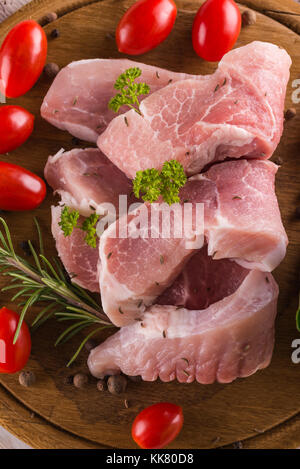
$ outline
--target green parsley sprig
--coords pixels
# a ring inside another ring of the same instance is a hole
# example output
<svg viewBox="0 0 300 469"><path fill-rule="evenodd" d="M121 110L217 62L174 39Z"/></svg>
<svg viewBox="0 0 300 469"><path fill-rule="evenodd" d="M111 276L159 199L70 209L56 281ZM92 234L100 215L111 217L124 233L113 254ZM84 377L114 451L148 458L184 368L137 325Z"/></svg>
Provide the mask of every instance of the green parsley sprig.
<svg viewBox="0 0 300 469"><path fill-rule="evenodd" d="M61 228L63 232L65 237L69 236L72 234L73 230L77 225L79 216L79 212L75 210L70 211L72 210L68 207L66 205L62 211L61 210L61 215L60 220L58 224Z"/></svg>
<svg viewBox="0 0 300 469"><path fill-rule="evenodd" d="M137 198L142 197L143 200L151 203L157 201L161 195L165 202L171 205L174 203L180 202L179 193L180 188L184 186L187 180L183 167L178 161L175 160L165 161L161 171L153 168L142 171L138 171L134 180L133 181L133 189L134 193Z"/></svg>
<svg viewBox="0 0 300 469"><path fill-rule="evenodd" d="M114 112L118 112L121 106L125 105L134 110L141 115L140 108L140 104L137 96L149 94L151 88L145 83L136 83L135 80L140 77L142 73L141 69L137 67L133 67L128 69L118 77L113 87L120 92L113 97L109 102L108 107L114 111Z"/></svg>
<svg viewBox="0 0 300 469"><path fill-rule="evenodd" d="M87 218L86 218L82 224L81 229L87 233L85 238L85 242L90 246L94 248L96 248L97 237L95 225L96 225L99 219L99 215L95 214L97 213L93 213Z"/></svg>
<svg viewBox="0 0 300 469"><path fill-rule="evenodd" d="M63 232L65 237L67 237L71 235L75 227L77 227L86 232L85 241L87 245L91 247L96 248L97 242L96 225L99 219L99 215L93 213L88 217L84 220L80 227L78 226L78 222L80 214L78 210L73 210L69 207L65 206L62 211L59 223L58 223L61 228Z"/></svg>

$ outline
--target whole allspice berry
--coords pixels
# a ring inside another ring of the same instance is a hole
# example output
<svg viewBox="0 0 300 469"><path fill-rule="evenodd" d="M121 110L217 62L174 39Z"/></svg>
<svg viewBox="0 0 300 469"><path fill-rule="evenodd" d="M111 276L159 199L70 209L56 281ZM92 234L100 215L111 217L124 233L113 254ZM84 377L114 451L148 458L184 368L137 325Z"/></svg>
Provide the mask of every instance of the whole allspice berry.
<svg viewBox="0 0 300 469"><path fill-rule="evenodd" d="M140 375L134 376L129 376L128 374L127 378L131 381L136 382L140 382L142 381L142 377Z"/></svg>
<svg viewBox="0 0 300 469"><path fill-rule="evenodd" d="M82 373L78 373L74 375L73 380L73 385L77 388L82 388L86 386L89 380L87 374Z"/></svg>
<svg viewBox="0 0 300 469"><path fill-rule="evenodd" d="M102 391L101 392L106 390L107 389L107 385L105 381L105 380L100 379L100 380L97 381L97 387L98 391Z"/></svg>
<svg viewBox="0 0 300 469"><path fill-rule="evenodd" d="M36 378L34 372L30 371L22 371L19 375L19 381L20 385L27 387L29 387L35 384L36 380Z"/></svg>
<svg viewBox="0 0 300 469"><path fill-rule="evenodd" d="M49 78L53 78L58 74L59 70L60 70L58 65L55 63L47 63L44 68L44 72Z"/></svg>
<svg viewBox="0 0 300 469"><path fill-rule="evenodd" d="M107 384L109 392L115 395L116 395L120 394L126 391L127 385L127 378L123 375L113 375L108 378Z"/></svg>
<svg viewBox="0 0 300 469"><path fill-rule="evenodd" d="M278 156L272 161L279 166L280 166L284 163L283 159L279 156Z"/></svg>
<svg viewBox="0 0 300 469"><path fill-rule="evenodd" d="M44 18L44 22L47 24L57 20L58 16L57 13L54 12L50 12L46 14Z"/></svg>
<svg viewBox="0 0 300 469"><path fill-rule="evenodd" d="M89 352L98 345L97 342L92 339L89 339L85 344L85 349ZM75 140L76 139L72 139L72 143L76 145ZM77 146L80 142L77 138Z"/></svg>
<svg viewBox="0 0 300 469"><path fill-rule="evenodd" d="M286 110L284 116L286 121L293 119L296 115L297 112L295 108L290 108Z"/></svg>
<svg viewBox="0 0 300 469"><path fill-rule="evenodd" d="M257 19L256 13L252 10L247 10L243 12L242 17L242 24L243 26L247 26L252 25L256 23L256 17Z"/></svg>

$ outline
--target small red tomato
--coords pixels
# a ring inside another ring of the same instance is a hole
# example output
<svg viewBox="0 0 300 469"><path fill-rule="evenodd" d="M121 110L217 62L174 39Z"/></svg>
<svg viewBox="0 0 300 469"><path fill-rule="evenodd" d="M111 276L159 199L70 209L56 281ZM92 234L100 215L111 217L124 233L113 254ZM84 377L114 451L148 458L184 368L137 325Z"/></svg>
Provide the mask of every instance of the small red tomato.
<svg viewBox="0 0 300 469"><path fill-rule="evenodd" d="M182 409L180 406L170 403L159 403L148 407L139 413L135 419L132 426L132 436L135 442L143 449L159 449L164 447L176 438L182 428L183 422L183 416Z"/></svg>
<svg viewBox="0 0 300 469"><path fill-rule="evenodd" d="M0 107L0 154L3 154L12 151L24 143L32 133L34 125L34 116L22 107L10 105L11 106L6 106Z"/></svg>
<svg viewBox="0 0 300 469"><path fill-rule="evenodd" d="M10 211L21 211L34 209L41 204L45 197L46 193L46 186L44 182L41 178L20 166L0 161L0 209Z"/></svg>
<svg viewBox="0 0 300 469"><path fill-rule="evenodd" d="M116 32L116 40L119 51L127 54L134 55L142 54L154 48L164 41L170 33L173 27L177 13L177 8L173 0L139 0L127 10L118 25Z"/></svg>
<svg viewBox="0 0 300 469"><path fill-rule="evenodd" d="M18 97L24 94L31 89L39 77L42 71L46 61L47 51L47 38L45 32L38 23L32 20L26 20L16 25L7 35L0 49L0 90L6 97Z"/></svg>
<svg viewBox="0 0 300 469"><path fill-rule="evenodd" d="M4 307L0 309L0 373L14 373L21 370L27 363L31 350L31 338L29 330L25 322L22 323L19 335L15 345L13 343L14 336L16 331L19 319L19 315L15 312Z"/></svg>
<svg viewBox="0 0 300 469"><path fill-rule="evenodd" d="M194 20L192 32L192 39L195 52L202 58L208 61L219 61L234 45L240 33L241 27L241 15L237 5L233 0L207 0L199 9Z"/></svg>

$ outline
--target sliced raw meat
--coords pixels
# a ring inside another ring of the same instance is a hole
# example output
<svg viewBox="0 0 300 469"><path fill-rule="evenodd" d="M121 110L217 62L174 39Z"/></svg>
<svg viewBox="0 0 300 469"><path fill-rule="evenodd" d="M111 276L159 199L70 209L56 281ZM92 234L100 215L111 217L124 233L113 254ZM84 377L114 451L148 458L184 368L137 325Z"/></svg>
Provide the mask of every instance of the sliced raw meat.
<svg viewBox="0 0 300 469"><path fill-rule="evenodd" d="M205 173L192 177L181 191L181 199L205 204L204 212L205 220L204 232L208 242L208 254L216 259L227 258L232 258L245 267L265 271L271 271L277 267L284 258L288 241L282 222L275 190L275 177L278 167L270 161L248 160L239 160L220 163L213 166Z"/></svg>
<svg viewBox="0 0 300 469"><path fill-rule="evenodd" d="M132 212L126 217L122 217L115 223L111 224L101 237L100 246L100 271L99 275L103 310L115 325L120 327L140 318L146 307L152 303L156 297L172 283L183 268L184 264L194 252L186 246L187 237L174 238L163 238L162 227L163 214L166 209L164 204L146 204ZM143 209L147 210L145 214L155 213L160 220L158 230L152 233L153 226L149 223L150 216L147 221L145 237L139 236L139 220ZM178 203L175 209L177 214L172 216L170 233L173 233L174 221L182 216L181 207ZM131 231L131 236L119 237L120 225ZM195 239L192 233L190 240Z"/></svg>
<svg viewBox="0 0 300 469"><path fill-rule="evenodd" d="M225 259L215 260L207 254L207 246L205 245L202 249L195 254L188 262L181 273L170 287L165 290L157 299L155 303L162 305L171 305L184 307L190 310L196 309L200 310L208 308L210 305L219 301L235 292L248 274L249 271L233 261Z"/></svg>
<svg viewBox="0 0 300 469"><path fill-rule="evenodd" d="M204 204L204 232L208 245L208 254L215 259L234 259L244 267L264 271L271 271L280 263L286 253L287 237L282 224L276 196L274 190L274 182L277 166L268 161L248 160L240 160L217 164L206 172L190 179L181 191L181 200L189 202L194 207L198 204ZM147 237L132 237L123 238L117 237L119 224L124 223L136 235L135 227L140 219L141 209L132 212L126 221L123 216L117 223L111 225L102 236L100 244L100 280L103 309L116 326L123 326L139 318L145 310L176 278L188 260L201 246L195 248L187 247L186 240L192 240L197 230L194 212L191 230L180 238L162 237L162 225L157 237L153 236L150 230L153 223L152 209L156 213L164 210L160 204L144 205L147 215ZM182 207L178 203L171 225L173 235L177 226L182 224Z"/></svg>
<svg viewBox="0 0 300 469"><path fill-rule="evenodd" d="M149 168L160 168L166 160L177 159L184 167L187 174L196 174L208 164L228 158L238 158L244 156L263 159L270 157L277 146L281 136L283 127L283 115L286 87L288 82L291 60L286 51L272 44L257 41L227 53L219 64L218 70L214 74L197 80L191 79L177 82L156 92L142 101L140 108L142 116L132 109L123 116L116 117L98 139L98 146L110 160L132 179L137 171Z"/></svg>
<svg viewBox="0 0 300 469"><path fill-rule="evenodd" d="M73 62L61 70L55 79L44 99L41 109L41 116L55 126L72 134L81 139L92 142L96 142L98 137L117 114L107 108L109 101L117 92L114 88L114 84L119 75L129 68L138 66L142 71L140 81L145 82L150 86L150 93L154 92L172 82L195 76L182 73L177 73L125 59L94 59ZM123 107L118 114L126 113L127 107Z"/></svg>
<svg viewBox="0 0 300 469"><path fill-rule="evenodd" d="M74 149L68 152L58 152L57 155L50 156L45 168L45 177L50 186L61 196L62 203L79 211L81 215L87 216L96 210L99 215L109 211L109 204L114 204L116 215L114 219L118 217L119 205L119 195L125 195L128 197L126 206L137 201L132 192L132 184L130 180L101 153L98 149L92 148L86 149Z"/></svg>
<svg viewBox="0 0 300 469"><path fill-rule="evenodd" d="M267 366L271 359L274 341L274 325L278 292L278 288L271 274L252 270L244 279L236 292L202 310L190 310L170 305L153 305L142 320L125 327L91 351L88 361L90 372L99 379L108 374L116 374L122 372L128 375L141 375L144 380L152 381L158 378L167 382L176 379L181 382L191 382L196 379L199 383L206 384L215 382L228 383L239 377L246 377Z"/></svg>
<svg viewBox="0 0 300 469"><path fill-rule="evenodd" d="M62 207L58 206L57 207L51 206L52 222L52 233L56 243L56 247L60 258L64 266L74 283L93 292L99 292L99 287L98 270L97 266L99 259L98 254L98 250L87 245L84 240L86 234L78 228L75 228L70 236L65 237L58 223L60 218Z"/></svg>

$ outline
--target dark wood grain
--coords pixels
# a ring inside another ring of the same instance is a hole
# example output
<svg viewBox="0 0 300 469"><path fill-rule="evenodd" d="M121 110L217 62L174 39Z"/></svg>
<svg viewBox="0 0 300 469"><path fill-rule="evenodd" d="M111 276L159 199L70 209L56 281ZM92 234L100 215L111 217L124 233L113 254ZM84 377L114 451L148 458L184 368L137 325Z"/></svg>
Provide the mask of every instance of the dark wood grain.
<svg viewBox="0 0 300 469"><path fill-rule="evenodd" d="M277 192L284 222L290 241L287 257L274 274L280 286L279 314L277 319L275 352L271 366L251 377L228 385L217 384L206 386L195 384L185 385L177 383L130 383L126 394L120 397L98 392L93 378L86 389L78 390L64 383L69 374L86 368L86 351L71 370L65 369L65 363L76 347L76 342L57 348L52 347L60 329L55 321L45 325L34 335L32 356L28 367L37 373L37 384L31 389L20 388L17 376L0 376L0 423L32 446L40 448L63 447L108 447L129 448L134 447L130 437L130 426L137 412L147 405L164 400L181 403L184 409L185 425L180 437L169 447L190 448L205 448L228 445L238 440L244 440L244 447L295 447L300 445L299 403L299 366L291 363L291 341L299 335L295 328L295 315L297 299L300 252L300 222L295 217L295 207L300 204L300 116L286 123L283 138L276 152L284 161L277 178ZM112 34L121 15L132 1L105 0L101 2L36 0L0 26L0 39L18 21L30 16L38 20L49 10L58 10L61 15L58 21L45 27L48 35L55 26L60 32L60 38L49 41L49 62L57 62L61 67L73 60L97 57L119 57ZM39 117L39 110L43 97L50 85L50 80L43 75L38 83L25 97L12 101L24 106L37 116L34 134L26 144L4 159L20 164L42 176L47 156L62 148L72 149L72 136L53 128ZM146 63L189 73L211 73L216 65L203 62L192 50L190 34L194 13L201 2L182 2L177 2L180 9L175 27L170 36L161 46L137 59ZM295 31L264 14L258 13L257 24L243 29L236 47L258 39L273 42L287 49L293 60L292 72L287 94L286 107L291 107L292 81L300 76L299 37ZM7 214L5 218L13 232L14 241L17 246L22 240L35 238L32 215L39 217L45 237L46 249L48 256L55 255L54 244L50 234L50 206L54 199L50 189L46 201L35 213ZM281 7L296 14L293 20L300 24L300 7L287 0L280 2ZM278 10L278 2L256 0L250 3L257 10L261 10L261 4ZM10 305L8 296L1 293L1 304ZM33 411L37 420L27 418ZM129 402L129 410L124 405L125 397Z"/></svg>

